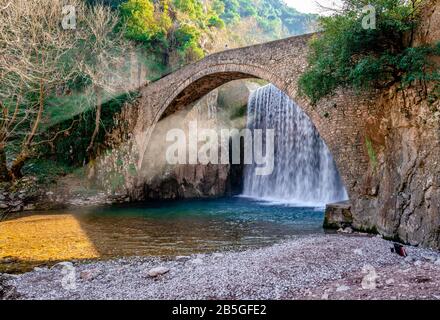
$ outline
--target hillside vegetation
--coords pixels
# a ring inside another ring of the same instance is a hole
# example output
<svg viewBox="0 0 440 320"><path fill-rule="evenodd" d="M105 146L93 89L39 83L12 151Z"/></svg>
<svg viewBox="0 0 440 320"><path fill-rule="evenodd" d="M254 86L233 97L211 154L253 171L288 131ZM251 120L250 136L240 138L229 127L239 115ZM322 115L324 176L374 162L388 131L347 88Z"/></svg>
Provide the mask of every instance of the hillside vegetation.
<svg viewBox="0 0 440 320"><path fill-rule="evenodd" d="M11 1L0 0L0 105L3 113L0 122L0 181L15 181L27 173L38 174L43 176L70 172L75 167L80 167L96 156L105 135L115 125L113 117L127 101L136 98L138 88L212 52L279 38L312 30L315 16L302 14L288 7L280 0L132 0L73 0L68 3L75 8L76 19L66 19L72 10L64 11L64 0L42 0L38 1L18 0ZM64 20L74 24L61 27Z"/></svg>
<svg viewBox="0 0 440 320"><path fill-rule="evenodd" d="M195 0L134 0L122 1L108 1L108 5L121 12L122 21L126 26L126 37L134 41L142 47L141 57L150 59L148 66L165 72L170 72L183 65L197 60L212 52L276 39L292 35L302 34L313 30L316 16L299 13L295 9L288 7L280 0L209 0L205 1Z"/></svg>

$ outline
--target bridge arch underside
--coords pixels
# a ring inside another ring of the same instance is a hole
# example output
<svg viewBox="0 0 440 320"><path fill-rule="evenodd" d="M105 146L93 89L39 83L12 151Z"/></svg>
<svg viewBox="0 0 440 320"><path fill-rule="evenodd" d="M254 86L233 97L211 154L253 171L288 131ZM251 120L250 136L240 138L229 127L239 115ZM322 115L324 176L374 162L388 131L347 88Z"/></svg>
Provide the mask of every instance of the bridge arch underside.
<svg viewBox="0 0 440 320"><path fill-rule="evenodd" d="M281 76L277 75L276 70L272 70L259 66L234 63L227 63L223 64L218 64L211 66L199 66L198 71L183 79L178 83L172 83L168 92L172 93L162 99L155 118L156 122L180 109L185 107L198 100L213 90L230 81L251 78L264 80L275 85L292 99L296 100L296 79L292 81L290 76ZM185 76L186 69L182 70Z"/></svg>
<svg viewBox="0 0 440 320"><path fill-rule="evenodd" d="M170 103L168 98L167 100L161 109L160 119L164 118L178 110L186 107L197 101L210 92L231 81L245 79L262 79L247 73L237 72L219 72L201 77L190 84L178 93Z"/></svg>
<svg viewBox="0 0 440 320"><path fill-rule="evenodd" d="M349 187L350 178L351 174L345 171L346 165L344 162L345 157L339 155L340 148L339 144L346 139L335 139L333 134L329 135L329 127L322 124L321 117L313 107L304 100L298 97L297 92L297 84L296 79L290 79L285 80L270 71L258 67L238 65L227 65L204 69L200 72L195 74L168 91L173 93L161 101L157 106L159 107L154 120L152 131L157 122L181 109L185 108L198 100L213 90L230 81L244 79L260 79L272 84L285 93L300 106L303 111L307 114L316 128L329 149L334 159L340 175L350 197L351 191Z"/></svg>

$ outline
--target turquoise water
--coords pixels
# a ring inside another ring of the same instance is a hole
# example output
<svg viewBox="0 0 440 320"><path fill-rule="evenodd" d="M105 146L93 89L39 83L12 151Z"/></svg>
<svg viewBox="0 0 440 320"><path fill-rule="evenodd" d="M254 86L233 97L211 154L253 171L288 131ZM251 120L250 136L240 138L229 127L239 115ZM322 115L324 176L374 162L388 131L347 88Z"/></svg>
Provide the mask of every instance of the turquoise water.
<svg viewBox="0 0 440 320"><path fill-rule="evenodd" d="M288 238L295 235L322 233L323 208L311 208L269 203L251 199L238 197L229 198L210 200L195 200L158 202L128 206L103 208L73 212L80 224L102 256L106 257L141 255L184 255L193 253L243 249L266 246Z"/></svg>

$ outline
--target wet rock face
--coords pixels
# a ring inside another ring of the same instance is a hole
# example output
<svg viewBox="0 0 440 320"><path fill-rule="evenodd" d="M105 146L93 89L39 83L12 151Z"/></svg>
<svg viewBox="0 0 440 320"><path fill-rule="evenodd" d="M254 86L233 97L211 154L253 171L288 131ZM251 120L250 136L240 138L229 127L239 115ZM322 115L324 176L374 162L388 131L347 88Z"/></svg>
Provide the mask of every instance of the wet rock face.
<svg viewBox="0 0 440 320"><path fill-rule="evenodd" d="M143 195L144 199L151 199L155 200L168 199L181 199L194 198L217 197L226 195L229 189L228 179L230 171L230 165L213 165L180 165L176 167L166 176L157 177L153 180L145 184Z"/></svg>
<svg viewBox="0 0 440 320"><path fill-rule="evenodd" d="M188 124L193 121L197 121L199 129L215 129L218 133L220 128L228 128L232 125L229 116L236 110L246 106L248 97L252 89L260 87L256 83L241 81L235 81L213 91L193 105L189 107L189 111L183 110L159 123L153 136L151 146L147 149L143 165L145 179L143 185L143 191L140 195L141 200L162 199L179 199L217 197L242 193L242 184L243 166L227 164L189 164L169 165L162 156L166 154L166 148L170 143L164 143L167 130L179 128L188 134ZM217 154L221 154L220 147Z"/></svg>

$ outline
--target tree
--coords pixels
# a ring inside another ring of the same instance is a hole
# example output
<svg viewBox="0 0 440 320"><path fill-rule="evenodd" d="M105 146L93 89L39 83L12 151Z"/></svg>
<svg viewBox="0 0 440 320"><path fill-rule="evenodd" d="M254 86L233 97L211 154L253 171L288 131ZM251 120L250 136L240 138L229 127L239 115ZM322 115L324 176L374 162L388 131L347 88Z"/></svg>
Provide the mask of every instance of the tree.
<svg viewBox="0 0 440 320"><path fill-rule="evenodd" d="M120 6L121 14L125 24L126 24L126 34L128 38L138 41L148 41L156 37L161 33L167 33L159 25L155 17L155 10L153 2L149 0L129 0Z"/></svg>
<svg viewBox="0 0 440 320"><path fill-rule="evenodd" d="M202 3L198 0L173 0L173 3L176 9L188 15L191 20L195 21L203 21L204 17L203 8Z"/></svg>
<svg viewBox="0 0 440 320"><path fill-rule="evenodd" d="M167 72L186 63L192 62L199 59L204 56L204 52L201 46L201 38L209 32L207 27L220 28L224 26L223 22L208 6L205 14L202 2L198 0L162 0L154 2L149 0L129 0L120 6L122 19L126 26L126 34L128 38L137 41L143 48L144 56L148 55L151 60L156 61L161 61L161 67Z"/></svg>
<svg viewBox="0 0 440 320"><path fill-rule="evenodd" d="M63 6L61 1L44 0L38 1L15 0L11 2L0 11L0 71L0 103L2 110L2 116L0 124L0 178L4 180L14 179L21 176L21 168L33 152L34 141L43 120L43 115L46 97L48 93L76 76L73 62L69 58L69 52L75 45L75 33L70 30L62 30L61 23ZM12 165L8 168L6 157L6 148L9 143L14 151ZM80 8L81 4L73 2Z"/></svg>
<svg viewBox="0 0 440 320"><path fill-rule="evenodd" d="M418 22L418 13L422 2L417 0L410 1L400 0L372 0L367 2L363 0L346 0L342 9L331 16L321 18L320 22L323 29L323 34L312 41L310 46L309 67L299 80L299 86L302 93L307 95L314 103L340 86L352 87L358 90L386 87L392 84L399 83L404 86L416 80L427 81L440 80L438 69L433 66L429 56L440 54L440 46L434 46L412 47L413 32ZM369 20L368 11L374 15L375 23ZM371 6L365 10L366 3Z"/></svg>
<svg viewBox="0 0 440 320"><path fill-rule="evenodd" d="M127 91L131 88L129 84L124 86L124 82L127 82L127 72L123 71L126 58L126 54L130 51L130 44L122 38L125 29L121 26L118 13L107 7L100 5L96 5L87 9L84 15L81 31L81 42L76 50L75 57L79 63L79 67L82 77L86 78L93 90L93 96L95 100L95 126L88 146L86 151L92 156L93 147L101 125L102 102L104 97L108 94L120 93L120 91ZM123 30L116 30L117 25Z"/></svg>
<svg viewBox="0 0 440 320"><path fill-rule="evenodd" d="M239 21L240 19L239 9L240 7L238 0L223 0L224 6L224 11L220 17L228 23L235 23Z"/></svg>
<svg viewBox="0 0 440 320"><path fill-rule="evenodd" d="M2 117L0 123L0 180L13 180L21 177L21 169L29 158L37 154L37 147L46 143L52 143L60 134L69 132L71 127L53 132L54 124L51 120L49 108L63 107L53 105L54 97L58 95L68 95L74 88L82 90L84 95L90 97L92 107L96 105L95 125L87 151L91 154L96 137L99 133L102 103L106 95L122 92L131 87L125 85L127 76L126 67L127 58L124 54L131 49L127 41L122 41L124 29L119 23L119 15L108 7L100 5L89 6L80 0L68 1L74 7L76 12L73 29L63 29L62 22L66 16L63 14L64 0L43 0L37 1L17 0L0 12L1 21L0 28L0 104L2 108ZM71 110L61 110L69 114Z"/></svg>

